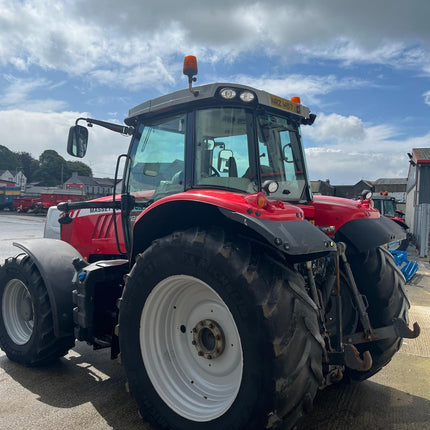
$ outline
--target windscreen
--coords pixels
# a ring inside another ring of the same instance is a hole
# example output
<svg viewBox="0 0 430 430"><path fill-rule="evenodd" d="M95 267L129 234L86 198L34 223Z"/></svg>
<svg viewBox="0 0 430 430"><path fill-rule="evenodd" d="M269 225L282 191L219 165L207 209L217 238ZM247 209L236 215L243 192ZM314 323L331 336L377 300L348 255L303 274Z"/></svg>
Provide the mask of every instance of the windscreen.
<svg viewBox="0 0 430 430"><path fill-rule="evenodd" d="M384 214L385 216L394 217L395 215L396 206L394 200L385 200L383 201L384 205Z"/></svg>
<svg viewBox="0 0 430 430"><path fill-rule="evenodd" d="M257 114L254 110L235 107L218 107L195 110L194 129L187 132L186 114L176 115L152 122L140 124L130 153L127 189L136 197L136 202L153 201L168 195L184 191L185 153L192 154L193 187L223 189L245 193L254 193L260 191L265 181L277 181L278 189L271 197L285 201L301 201L305 199L307 185L305 161L301 149L300 135L296 124L285 117L262 112ZM188 149L185 148L186 135L195 137L187 143Z"/></svg>
<svg viewBox="0 0 430 430"><path fill-rule="evenodd" d="M252 193L260 190L263 183L269 180L277 182L279 186L278 191L270 196L285 201L299 201L305 199L306 177L306 169L300 145L300 137L297 126L286 118L265 113L254 116L252 112L239 108L215 108L200 110L196 114L195 186L226 188L247 193Z"/></svg>
<svg viewBox="0 0 430 430"><path fill-rule="evenodd" d="M251 112L236 108L215 108L196 111L196 118L195 164L194 181L196 186L223 188L251 193L257 191L257 185L251 175L252 166L254 166L255 152L253 148L253 117Z"/></svg>

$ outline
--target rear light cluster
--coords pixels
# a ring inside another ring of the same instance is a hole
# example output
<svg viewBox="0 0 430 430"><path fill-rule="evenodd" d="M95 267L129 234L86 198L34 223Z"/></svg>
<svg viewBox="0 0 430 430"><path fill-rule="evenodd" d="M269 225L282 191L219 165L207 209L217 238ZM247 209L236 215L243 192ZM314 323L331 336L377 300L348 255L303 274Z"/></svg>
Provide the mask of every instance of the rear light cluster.
<svg viewBox="0 0 430 430"><path fill-rule="evenodd" d="M244 196L245 200L252 206L257 207L256 210L251 208L253 207L248 208L248 213L251 214L255 211L255 215L259 216L261 215L260 208L269 212L272 212L278 209L285 209L285 206L283 202L279 200L268 199L264 192L259 193L251 194ZM303 219L303 214L300 210L294 215L299 219Z"/></svg>
<svg viewBox="0 0 430 430"><path fill-rule="evenodd" d="M227 100L233 100L239 97L243 102L247 103L251 102L255 100L255 94L252 92L248 90L241 90L227 87L220 89L219 93L221 97Z"/></svg>

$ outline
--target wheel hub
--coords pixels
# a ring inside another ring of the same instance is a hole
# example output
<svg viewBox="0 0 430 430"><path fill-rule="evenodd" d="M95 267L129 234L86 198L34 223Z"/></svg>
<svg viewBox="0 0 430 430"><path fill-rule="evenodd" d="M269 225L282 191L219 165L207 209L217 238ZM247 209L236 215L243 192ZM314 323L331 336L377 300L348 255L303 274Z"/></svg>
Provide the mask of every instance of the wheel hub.
<svg viewBox="0 0 430 430"><path fill-rule="evenodd" d="M218 357L223 353L225 346L225 338L221 327L213 320L206 319L200 321L193 329L193 339L192 343L195 347L198 353L198 355L210 360Z"/></svg>

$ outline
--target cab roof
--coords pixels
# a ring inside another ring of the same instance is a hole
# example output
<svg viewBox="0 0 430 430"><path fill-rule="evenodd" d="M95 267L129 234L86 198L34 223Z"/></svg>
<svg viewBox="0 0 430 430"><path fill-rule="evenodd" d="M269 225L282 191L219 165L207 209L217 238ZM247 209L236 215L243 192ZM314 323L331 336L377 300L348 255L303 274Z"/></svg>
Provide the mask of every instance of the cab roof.
<svg viewBox="0 0 430 430"><path fill-rule="evenodd" d="M217 98L219 91L224 88L229 88L234 89L237 93L237 101L247 106L257 103L283 112L287 112L305 120L310 118L310 110L306 106L271 94L267 92L243 85L230 83L213 83L205 85L194 87L192 93L188 88L181 90L150 100L138 105L130 110L128 116L124 122L129 125L133 123L136 117L143 115L149 115L186 104L198 104L202 102ZM255 96L255 101L252 103L240 101L239 94L244 91L251 91Z"/></svg>

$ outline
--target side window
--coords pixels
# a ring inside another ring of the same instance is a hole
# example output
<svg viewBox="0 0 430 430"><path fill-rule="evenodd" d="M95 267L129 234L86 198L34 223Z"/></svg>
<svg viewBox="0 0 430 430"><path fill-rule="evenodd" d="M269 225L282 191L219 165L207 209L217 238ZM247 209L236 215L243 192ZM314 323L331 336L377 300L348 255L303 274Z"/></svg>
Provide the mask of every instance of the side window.
<svg viewBox="0 0 430 430"><path fill-rule="evenodd" d="M129 190L138 199L155 199L184 190L184 182L183 178L184 168L185 138L185 115L177 115L152 124L142 124L140 128L141 132L135 141L131 157L131 167L129 177Z"/></svg>

